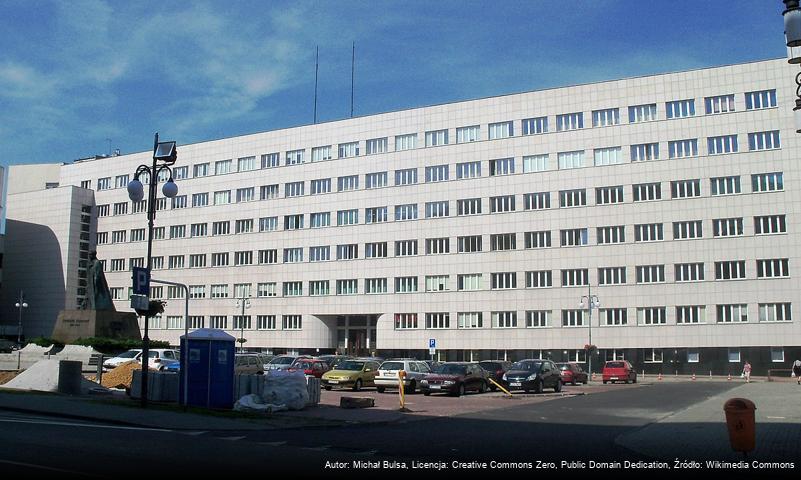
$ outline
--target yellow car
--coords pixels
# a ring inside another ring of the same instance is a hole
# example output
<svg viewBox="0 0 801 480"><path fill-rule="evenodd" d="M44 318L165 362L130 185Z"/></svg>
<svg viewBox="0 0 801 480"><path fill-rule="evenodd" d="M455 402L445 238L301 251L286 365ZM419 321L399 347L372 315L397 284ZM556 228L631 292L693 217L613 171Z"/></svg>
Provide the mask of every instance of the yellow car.
<svg viewBox="0 0 801 480"><path fill-rule="evenodd" d="M343 361L322 376L321 381L323 386L326 390L330 390L334 387L346 387L350 388L354 391L359 391L362 387L369 386L374 386L374 380L378 370L379 363L374 361L353 359Z"/></svg>

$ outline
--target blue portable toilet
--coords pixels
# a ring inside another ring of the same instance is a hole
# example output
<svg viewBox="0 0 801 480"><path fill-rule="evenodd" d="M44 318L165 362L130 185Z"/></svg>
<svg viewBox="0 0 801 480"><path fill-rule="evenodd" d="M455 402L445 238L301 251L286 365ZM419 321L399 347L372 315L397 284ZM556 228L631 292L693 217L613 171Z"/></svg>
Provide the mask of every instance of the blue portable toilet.
<svg viewBox="0 0 801 480"><path fill-rule="evenodd" d="M187 399L187 405L209 408L226 409L232 409L233 403L235 353L235 338L221 330L204 328L193 331L187 335L181 336L181 358L179 400L183 405L185 394ZM184 375L188 375L186 384Z"/></svg>

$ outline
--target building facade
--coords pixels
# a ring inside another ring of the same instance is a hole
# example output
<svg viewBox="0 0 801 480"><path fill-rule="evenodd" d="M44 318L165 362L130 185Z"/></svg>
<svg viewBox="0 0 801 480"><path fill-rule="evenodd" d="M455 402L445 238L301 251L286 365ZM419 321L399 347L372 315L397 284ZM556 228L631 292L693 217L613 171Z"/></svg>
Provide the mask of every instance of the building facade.
<svg viewBox="0 0 801 480"><path fill-rule="evenodd" d="M759 369L787 366L801 353L801 334L792 312L801 300L791 272L799 262L799 149L792 118L793 70L783 59L551 89L440 105L180 146L172 174L180 189L175 200L159 199L154 246L154 278L188 284L190 292L190 327L216 327L247 340L246 347L307 353L330 351L428 356L429 339L435 339L439 359L460 359L545 357L586 362L586 344L597 345L592 363L624 357L646 372L739 372L746 358ZM139 164L150 164L150 152L68 163L60 168L59 185L94 191L97 249L119 310L128 310L132 266L146 265L146 205L129 201L125 187ZM150 320L150 337L177 343L184 327L180 289L154 285L150 296L168 301L164 315ZM579 302L588 294L597 296L601 305L590 310ZM249 308L237 307L236 298L250 298Z"/></svg>

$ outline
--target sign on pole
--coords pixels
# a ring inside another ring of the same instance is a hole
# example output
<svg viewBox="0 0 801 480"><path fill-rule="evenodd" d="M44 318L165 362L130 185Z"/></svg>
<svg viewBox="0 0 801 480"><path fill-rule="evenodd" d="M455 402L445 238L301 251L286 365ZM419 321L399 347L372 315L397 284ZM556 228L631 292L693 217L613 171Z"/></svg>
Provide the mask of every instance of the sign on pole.
<svg viewBox="0 0 801 480"><path fill-rule="evenodd" d="M149 296L150 286L150 272L147 268L139 267L133 267L132 270L133 290L133 294L138 295Z"/></svg>
<svg viewBox="0 0 801 480"><path fill-rule="evenodd" d="M433 357L436 353L436 339L430 337L429 342L429 354Z"/></svg>

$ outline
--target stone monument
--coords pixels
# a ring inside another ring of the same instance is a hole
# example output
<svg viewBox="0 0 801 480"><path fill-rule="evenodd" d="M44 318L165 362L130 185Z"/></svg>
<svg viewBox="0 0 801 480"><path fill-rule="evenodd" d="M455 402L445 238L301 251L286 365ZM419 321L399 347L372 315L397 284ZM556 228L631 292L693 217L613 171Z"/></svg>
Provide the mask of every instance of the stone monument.
<svg viewBox="0 0 801 480"><path fill-rule="evenodd" d="M137 314L130 312L116 312L110 291L104 275L102 262L96 256L96 252L91 252L90 263L87 273L87 282L86 297L79 310L62 310L59 314L51 337L56 341L68 344L80 338L98 337L141 340L141 335L137 320Z"/></svg>

